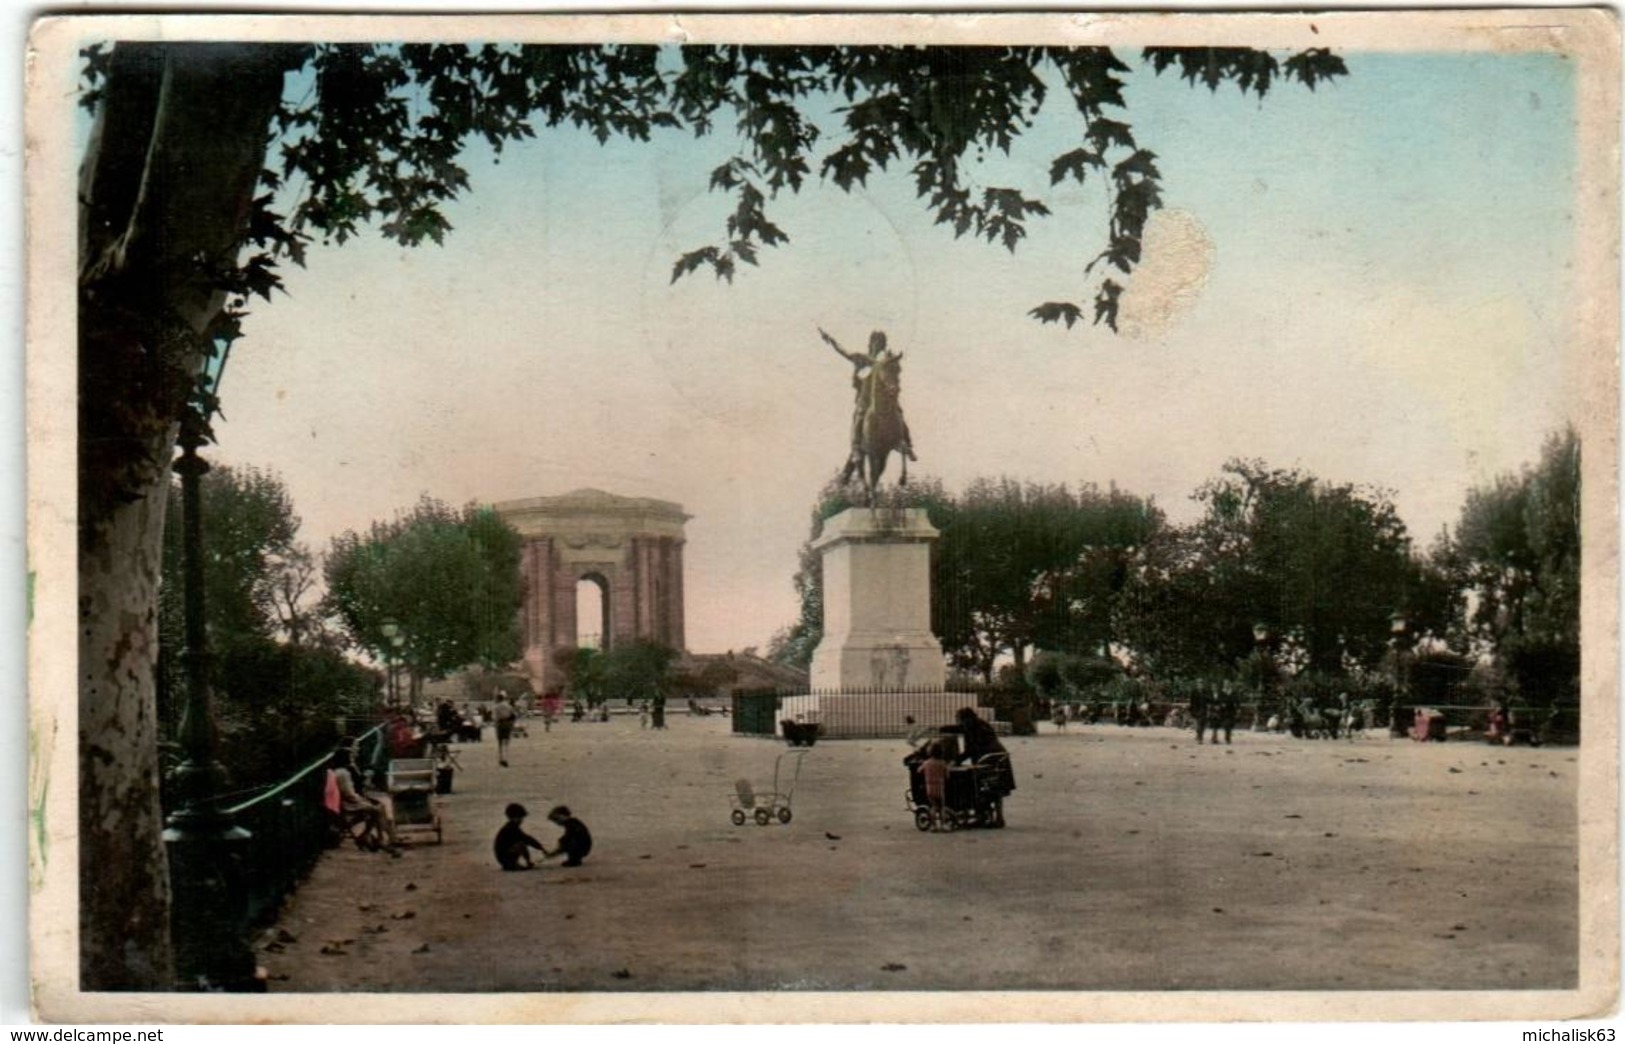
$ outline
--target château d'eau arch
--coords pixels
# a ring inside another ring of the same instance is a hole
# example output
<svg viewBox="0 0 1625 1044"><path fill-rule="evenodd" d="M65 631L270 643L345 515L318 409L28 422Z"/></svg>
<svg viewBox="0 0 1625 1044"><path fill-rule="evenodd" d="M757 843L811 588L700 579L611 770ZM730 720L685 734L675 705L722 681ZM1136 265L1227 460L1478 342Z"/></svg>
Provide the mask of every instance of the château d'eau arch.
<svg viewBox="0 0 1625 1044"><path fill-rule="evenodd" d="M565 677L553 660L554 650L576 645L579 635L598 632L605 647L637 639L648 639L685 652L683 573L684 523L690 518L677 503L655 499L618 496L592 488L559 495L495 503L496 512L523 538L521 569L527 589L520 622L526 672L537 692L562 687ZM577 584L587 579L601 588L602 621L577 620Z"/></svg>

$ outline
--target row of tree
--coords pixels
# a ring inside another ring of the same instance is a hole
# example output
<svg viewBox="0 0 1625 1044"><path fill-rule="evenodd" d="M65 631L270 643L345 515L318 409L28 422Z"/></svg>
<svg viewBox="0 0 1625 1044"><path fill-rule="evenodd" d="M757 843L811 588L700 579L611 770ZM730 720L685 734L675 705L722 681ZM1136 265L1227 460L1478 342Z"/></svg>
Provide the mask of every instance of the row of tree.
<svg viewBox="0 0 1625 1044"><path fill-rule="evenodd" d="M1272 468L1257 460L1233 460L1192 495L1203 511L1191 525L1172 525L1153 501L1118 490L979 479L956 497L930 478L891 493L881 508L921 507L941 533L932 555L933 625L952 667L990 681L1002 664L1021 674L1036 651L1063 654L1079 688L1105 681L1124 668L1145 678L1195 678L1240 671L1262 652L1286 675L1332 679L1383 674L1395 640L1458 666L1484 660L1502 672L1521 700L1539 703L1577 703L1579 655L1579 448L1575 433L1567 430L1549 438L1539 463L1470 492L1457 525L1424 554L1416 548L1387 490L1327 482L1301 470ZM826 520L854 503L847 491L833 481L820 494L794 582L801 599L800 619L773 638L770 657L805 668L822 634L821 569L812 545Z"/></svg>
<svg viewBox="0 0 1625 1044"><path fill-rule="evenodd" d="M225 761L237 786L247 787L273 780L332 746L334 719L366 713L377 705L380 675L352 658L355 651L405 672L408 690L415 698L423 682L466 666L503 667L519 659L520 539L492 510L470 505L458 511L426 496L410 511L361 533L347 532L336 538L322 561L298 539L299 520L283 481L270 470L217 466L199 483L203 512L203 579L214 692ZM183 702L185 671L180 496L178 483L171 489L159 607L158 704L165 735L175 735Z"/></svg>

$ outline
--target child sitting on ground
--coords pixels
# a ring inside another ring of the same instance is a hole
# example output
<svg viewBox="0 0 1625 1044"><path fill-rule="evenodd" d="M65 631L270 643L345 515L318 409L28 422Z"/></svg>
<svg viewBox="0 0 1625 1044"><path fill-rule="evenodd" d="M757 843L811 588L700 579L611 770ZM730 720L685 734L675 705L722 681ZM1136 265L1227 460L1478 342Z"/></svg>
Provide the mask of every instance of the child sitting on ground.
<svg viewBox="0 0 1625 1044"><path fill-rule="evenodd" d="M504 811L508 821L499 831L494 841L494 854L504 871L530 870L533 865L528 849L534 848L548 855L541 843L523 831L522 824L528 811L519 803L509 803Z"/></svg>
<svg viewBox="0 0 1625 1044"><path fill-rule="evenodd" d="M549 852L544 849L544 855L549 858L561 854L567 857L563 865L567 867L574 867L582 865L582 861L592 848L592 837L585 824L572 816L568 807L560 805L553 808L548 815L548 819L564 830L556 848Z"/></svg>

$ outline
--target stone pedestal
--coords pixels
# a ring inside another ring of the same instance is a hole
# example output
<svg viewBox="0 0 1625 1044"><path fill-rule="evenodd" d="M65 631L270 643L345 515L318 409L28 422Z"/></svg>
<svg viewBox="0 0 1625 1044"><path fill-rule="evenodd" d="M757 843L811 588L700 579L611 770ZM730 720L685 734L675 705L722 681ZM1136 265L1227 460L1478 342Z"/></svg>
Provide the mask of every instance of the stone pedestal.
<svg viewBox="0 0 1625 1044"><path fill-rule="evenodd" d="M922 509L897 510L852 508L826 521L821 537L812 545L822 556L824 635L811 660L810 685L814 692L895 691L943 690L947 674L940 643L930 629L930 545L938 534Z"/></svg>

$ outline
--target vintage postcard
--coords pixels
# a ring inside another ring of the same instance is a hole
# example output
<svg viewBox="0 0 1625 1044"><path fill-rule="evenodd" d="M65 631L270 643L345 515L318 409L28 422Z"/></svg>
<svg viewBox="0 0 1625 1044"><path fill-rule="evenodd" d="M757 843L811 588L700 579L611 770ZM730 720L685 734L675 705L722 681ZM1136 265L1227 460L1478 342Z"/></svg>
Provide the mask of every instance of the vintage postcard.
<svg viewBox="0 0 1625 1044"><path fill-rule="evenodd" d="M1618 998L1618 21L1606 9L1311 14L646 14L486 17L93 15L42 18L31 33L27 93L31 982L42 1021L597 1023L1560 1019L1604 1016Z"/></svg>

